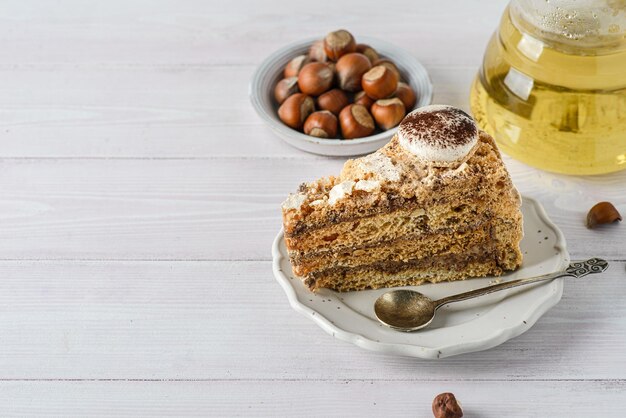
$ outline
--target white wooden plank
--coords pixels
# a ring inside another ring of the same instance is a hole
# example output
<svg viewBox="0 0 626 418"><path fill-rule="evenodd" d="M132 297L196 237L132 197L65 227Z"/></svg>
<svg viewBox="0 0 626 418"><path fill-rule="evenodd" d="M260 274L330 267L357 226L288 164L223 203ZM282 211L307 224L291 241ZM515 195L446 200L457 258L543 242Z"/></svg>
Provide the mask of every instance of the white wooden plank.
<svg viewBox="0 0 626 418"><path fill-rule="evenodd" d="M5 45L0 52L0 63L48 63L97 64L108 62L165 64L173 63L259 63L267 54L288 42L315 36L321 37L331 30L345 27L356 33L381 38L405 48L430 64L447 66L450 62L475 66L480 62L484 47L498 23L507 1L489 2L473 1L410 3L400 0L388 1L382 9L379 1L360 1L357 6L326 0L306 3L283 0L275 0L269 4L252 0L232 2L198 1L159 1L155 3L104 2L91 6L76 0L55 2L11 0L0 4L0 33Z"/></svg>
<svg viewBox="0 0 626 418"><path fill-rule="evenodd" d="M492 350L433 362L375 354L331 338L309 320L293 312L271 274L268 249L280 224L278 204L299 182L338 171L343 160L311 156L284 145L260 122L247 101L247 83L255 67L267 54L289 41L322 34L339 27L384 39L407 49L429 68L435 87L435 101L467 108L469 86L506 2L388 2L360 1L358 7L329 0L305 3L282 0L225 2L179 1L85 3L77 0L43 1L5 0L0 7L0 209L0 416L19 415L60 416L235 416L376 416L395 415L430 416L430 403L437 392L454 391L464 403L467 417L625 416L626 310L620 296L626 292L625 262L615 262L607 274L592 281L569 281L562 302L547 314L527 333ZM518 189L540 200L567 237L574 259L596 255L625 261L626 236L621 225L588 232L582 224L588 207L600 200L611 200L626 214L626 173L598 177L567 177L544 173L507 159Z"/></svg>
<svg viewBox="0 0 626 418"><path fill-rule="evenodd" d="M281 225L279 206L289 192L295 191L300 183L325 175L338 173L343 163L341 159L302 160L284 159L136 160L78 159L60 160L50 159L23 160L7 159L0 162L0 259L269 259L271 244ZM623 232L624 225L612 225L596 230L587 230L583 224L587 210L599 200L613 201L622 213L626 213L625 173L599 177L565 177L530 170L516 162L510 166L516 184L522 193L536 198L544 204L549 215L564 231L573 258L584 258L590 255L623 260L626 236Z"/></svg>
<svg viewBox="0 0 626 418"><path fill-rule="evenodd" d="M26 416L101 417L105 416L128 417L146 416L283 417L378 417L383 416L432 417L431 407L433 399L438 393L452 391L462 403L465 417L497 418L594 417L623 417L626 412L626 386L623 381L605 382L430 382L426 383L397 381L332 381L328 382L284 381L254 382L245 381L173 382L0 382L0 413L4 416Z"/></svg>
<svg viewBox="0 0 626 418"><path fill-rule="evenodd" d="M333 338L309 320L291 309L282 290L274 280L269 262L0 262L0 327L2 334L0 348L0 380L15 379L181 379L248 380L261 387L269 380L399 380L415 382L495 380L623 380L626 375L626 321L626 305L621 302L626 291L625 263L614 263L606 274L592 279L566 282L564 299L525 334L491 350L435 361L389 356L370 352Z"/></svg>
<svg viewBox="0 0 626 418"><path fill-rule="evenodd" d="M284 144L257 116L249 102L247 86L254 70L254 66L204 66L182 65L167 68L108 66L77 67L69 65L54 65L49 67L0 68L0 144L0 157L212 157L217 156L240 157L278 157L319 158ZM454 68L434 67L429 70L436 87L434 101L467 108L470 85L476 71L473 67Z"/></svg>

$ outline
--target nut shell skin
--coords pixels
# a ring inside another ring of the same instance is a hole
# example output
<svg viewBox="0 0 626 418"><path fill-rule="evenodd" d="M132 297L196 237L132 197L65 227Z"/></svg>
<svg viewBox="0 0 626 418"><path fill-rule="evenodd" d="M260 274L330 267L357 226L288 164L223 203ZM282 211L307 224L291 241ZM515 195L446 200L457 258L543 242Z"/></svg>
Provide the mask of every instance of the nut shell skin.
<svg viewBox="0 0 626 418"><path fill-rule="evenodd" d="M304 124L304 133L308 135L323 138L337 138L338 125L338 121L336 116L327 110L315 112L308 116Z"/></svg>
<svg viewBox="0 0 626 418"><path fill-rule="evenodd" d="M281 104L290 96L295 93L299 92L297 81L297 77L292 77L283 79L276 84L274 91L274 96L276 101Z"/></svg>
<svg viewBox="0 0 626 418"><path fill-rule="evenodd" d="M398 82L398 86L395 93L394 92L394 97L396 97L402 101L404 105L407 112L413 109L416 103L417 99L416 95L412 88L406 83L402 82Z"/></svg>
<svg viewBox="0 0 626 418"><path fill-rule="evenodd" d="M382 65L388 68L394 72L395 72L399 80L402 78L399 70L395 63L390 60L385 58L381 58L372 64L374 66Z"/></svg>
<svg viewBox="0 0 626 418"><path fill-rule="evenodd" d="M349 104L349 100L347 95L343 91L339 89L333 89L324 93L317 98L317 107L322 110L327 110L336 115L338 115L343 108Z"/></svg>
<svg viewBox="0 0 626 418"><path fill-rule="evenodd" d="M364 55L369 59L372 64L380 59L380 58L377 51L369 45L365 44L357 44L356 47L356 52L362 53Z"/></svg>
<svg viewBox="0 0 626 418"><path fill-rule="evenodd" d="M398 83L398 77L393 71L384 66L376 66L363 75L362 80L362 87L366 94L372 98L377 100L389 97L396 91Z"/></svg>
<svg viewBox="0 0 626 418"><path fill-rule="evenodd" d="M384 130L390 129L398 125L404 117L406 113L404 105L398 98L393 98L391 99L384 99L376 101L371 108L371 113L379 127Z"/></svg>
<svg viewBox="0 0 626 418"><path fill-rule="evenodd" d="M333 61L337 61L342 56L348 53L355 52L356 50L356 43L351 33L345 30L337 30L326 35L324 39L324 49L328 58Z"/></svg>
<svg viewBox="0 0 626 418"><path fill-rule="evenodd" d="M325 52L324 47L324 40L318 40L313 43L309 49L308 56L311 61L321 62L323 63L328 61L328 58Z"/></svg>
<svg viewBox="0 0 626 418"><path fill-rule="evenodd" d="M278 111L279 118L288 126L294 129L300 130L308 116L314 111L314 102L312 98L302 93L297 93L288 97L279 108Z"/></svg>
<svg viewBox="0 0 626 418"><path fill-rule="evenodd" d="M375 100L368 96L367 95L364 91L362 91L355 94L354 99L354 104L359 104L363 105L368 109L366 110L370 111L372 106L375 101Z"/></svg>
<svg viewBox="0 0 626 418"><path fill-rule="evenodd" d="M435 418L459 418L463 417L463 412L455 397L453 393L441 393L433 399L432 410Z"/></svg>
<svg viewBox="0 0 626 418"><path fill-rule="evenodd" d="M599 202L591 208L587 214L586 223L587 228L592 229L598 225L602 224L612 223L623 220L620 214L612 203L608 202Z"/></svg>
<svg viewBox="0 0 626 418"><path fill-rule="evenodd" d="M331 68L326 64L317 62L313 62L305 65L300 71L298 75L298 84L300 91L308 95L317 96L329 90L333 84L334 74Z"/></svg>
<svg viewBox="0 0 626 418"><path fill-rule="evenodd" d="M371 69L371 64L369 60L365 55L356 52L343 55L336 63L336 67L338 82L340 88L347 91L354 92L361 90L361 79L364 74Z"/></svg>
<svg viewBox="0 0 626 418"><path fill-rule="evenodd" d="M371 135L375 129L374 120L363 105L356 104L352 104L345 107L340 113L339 118L342 134L345 139L351 139L365 137Z"/></svg>
<svg viewBox="0 0 626 418"><path fill-rule="evenodd" d="M284 78L288 78L297 76L300 71L304 65L305 65L310 61L306 55L299 55L290 60L285 67L283 72Z"/></svg>

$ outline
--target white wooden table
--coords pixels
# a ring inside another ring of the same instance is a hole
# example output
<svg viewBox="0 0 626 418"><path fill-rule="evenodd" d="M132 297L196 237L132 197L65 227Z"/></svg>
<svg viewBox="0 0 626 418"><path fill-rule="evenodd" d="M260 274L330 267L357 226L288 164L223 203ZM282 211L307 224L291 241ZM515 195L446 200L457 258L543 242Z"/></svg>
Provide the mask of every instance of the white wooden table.
<svg viewBox="0 0 626 418"><path fill-rule="evenodd" d="M309 155L283 144L258 119L248 102L247 87L254 68L266 55L287 42L345 27L355 33L382 38L406 49L420 59L431 73L437 102L468 108L468 91L485 46L506 4L502 1L283 1L41 1L3 0L0 11L0 416L19 415L92 416L96 415L299 416L395 416L429 417L432 398L442 391L453 391L463 402L468 417L626 417L626 224L589 232L582 221L590 205L609 199L626 215L626 172L598 177L566 177L538 171L511 160L506 161L520 191L541 201L565 234L573 260L597 255L612 261L609 272L596 280L567 282L562 301L525 334L491 350L434 362L375 354L334 339L292 309L271 273L270 245L280 225L279 204L301 181L337 172L344 160Z"/></svg>

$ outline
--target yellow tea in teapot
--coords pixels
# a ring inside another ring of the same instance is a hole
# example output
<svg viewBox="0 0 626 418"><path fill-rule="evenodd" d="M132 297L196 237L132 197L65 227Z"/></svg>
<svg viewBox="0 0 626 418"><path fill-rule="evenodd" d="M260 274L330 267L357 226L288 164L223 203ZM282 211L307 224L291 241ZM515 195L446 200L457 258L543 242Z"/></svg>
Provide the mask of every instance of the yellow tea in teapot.
<svg viewBox="0 0 626 418"><path fill-rule="evenodd" d="M488 44L483 63L471 89L471 109L479 125L496 139L502 151L530 165L551 171L572 174L597 174L626 169L626 26L621 24L626 18L626 0L605 0L609 8L604 10L591 8L549 11L536 9L533 0L519 1L513 0L504 14L499 29ZM610 9L612 3L617 9Z"/></svg>

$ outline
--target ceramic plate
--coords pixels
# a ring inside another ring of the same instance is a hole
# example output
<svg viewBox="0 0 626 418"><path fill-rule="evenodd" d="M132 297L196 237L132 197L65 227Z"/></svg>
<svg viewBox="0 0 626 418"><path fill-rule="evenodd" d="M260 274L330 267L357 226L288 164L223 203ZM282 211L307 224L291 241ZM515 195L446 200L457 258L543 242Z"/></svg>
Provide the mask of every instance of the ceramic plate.
<svg viewBox="0 0 626 418"><path fill-rule="evenodd" d="M311 38L287 46L273 53L264 60L254 73L249 89L250 100L257 113L280 138L291 145L305 151L321 155L336 156L350 156L364 154L374 151L386 144L396 132L396 128L367 137L350 140L327 139L311 137L290 128L283 124L278 117L277 112L278 107L273 98L274 85L282 78L283 67L295 56L307 53L310 46L317 38ZM433 91L429 76L423 65L407 52L393 45L377 39L359 36L355 36L358 41L371 45L379 52L381 56L392 60L400 70L402 77L413 89L417 95L417 101L415 108L424 106L431 103Z"/></svg>
<svg viewBox="0 0 626 418"><path fill-rule="evenodd" d="M437 316L429 328L415 333L404 333L390 329L380 324L374 314L373 307L375 299L388 289L382 289L340 293L326 289L312 294L292 272L281 231L275 240L273 247L273 265L274 275L285 291L292 307L312 320L328 333L335 337L355 344L366 349L387 353L431 359L442 358L487 349L498 345L528 330L543 314L560 300L563 289L563 279L500 292L467 301L451 304L438 310ZM548 218L541 205L533 199L524 197L522 207L524 223L524 237L520 245L525 258L522 267L517 271L498 278L493 277L408 287L418 290L431 298L435 299L489 285L498 279L505 281L544 274L564 269L569 264L570 259L562 233Z"/></svg>

